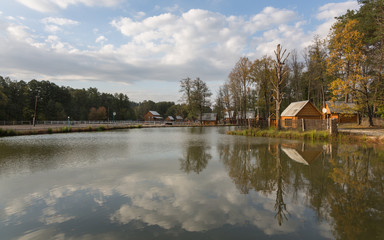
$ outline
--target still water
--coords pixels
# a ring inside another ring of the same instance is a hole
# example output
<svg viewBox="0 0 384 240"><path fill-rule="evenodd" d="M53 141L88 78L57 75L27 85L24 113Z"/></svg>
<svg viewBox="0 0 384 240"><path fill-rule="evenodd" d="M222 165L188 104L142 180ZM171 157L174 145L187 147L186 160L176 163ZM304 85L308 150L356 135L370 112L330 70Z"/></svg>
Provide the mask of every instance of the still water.
<svg viewBox="0 0 384 240"><path fill-rule="evenodd" d="M384 239L384 152L374 148L351 145L314 144L297 141L224 135L227 128L159 128L155 129L138 129L104 132L78 133L0 138L0 239L255 239Z"/></svg>

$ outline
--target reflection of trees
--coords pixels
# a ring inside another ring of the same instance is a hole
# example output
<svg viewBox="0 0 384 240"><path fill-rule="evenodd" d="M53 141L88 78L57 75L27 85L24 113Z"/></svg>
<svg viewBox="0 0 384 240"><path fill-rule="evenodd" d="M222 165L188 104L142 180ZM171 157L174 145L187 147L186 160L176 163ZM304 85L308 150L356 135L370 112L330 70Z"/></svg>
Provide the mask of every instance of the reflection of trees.
<svg viewBox="0 0 384 240"><path fill-rule="evenodd" d="M235 144L231 146L220 146L219 149L221 158L229 171L229 175L233 180L237 187L242 193L247 194L251 188L267 195L275 191L276 191L276 199L275 204L276 218L280 226L284 220L287 220L286 213L286 205L284 201L285 190L285 184L289 182L289 171L286 171L288 167L283 165L281 158L280 145L276 144L268 145ZM284 161L286 166L287 161Z"/></svg>
<svg viewBox="0 0 384 240"><path fill-rule="evenodd" d="M384 235L383 225L384 223L384 186L383 182L384 162L374 155L373 149L369 148L364 149L350 146L339 147L337 157L331 159L330 162L333 168L330 173L332 184L328 195L329 213L333 220L334 224L334 234L340 239L383 239Z"/></svg>
<svg viewBox="0 0 384 240"><path fill-rule="evenodd" d="M275 207L277 223L282 224L287 218L287 207L284 200L290 195L293 199L301 192L305 194L308 206L316 212L319 220L326 220L333 228L334 238L343 239L384 239L384 186L384 167L383 154L372 148L364 148L350 145L338 146L333 145L323 146L327 150L322 150L316 159L307 166L291 160L287 155L282 153L279 143L266 145L246 144L235 143L237 144L219 146L220 157L227 169L229 175L240 191L246 194L253 189L266 195L276 192ZM306 146L300 149L309 156L308 149L313 153L320 150L317 146ZM287 144L280 144L287 148Z"/></svg>
<svg viewBox="0 0 384 240"><path fill-rule="evenodd" d="M281 159L280 146L276 146L275 158L276 162L276 185L277 189L276 192L275 211L277 212L275 218L276 216L279 225L281 225L284 220L288 220L286 216L286 212L287 212L283 197L284 197L284 190L283 171L281 163Z"/></svg>
<svg viewBox="0 0 384 240"><path fill-rule="evenodd" d="M195 173L199 173L204 169L205 169L208 163L208 161L213 157L206 151L210 149L209 148L203 145L193 145L193 143L189 144L183 157L179 159L180 163L180 169L187 173L194 171Z"/></svg>

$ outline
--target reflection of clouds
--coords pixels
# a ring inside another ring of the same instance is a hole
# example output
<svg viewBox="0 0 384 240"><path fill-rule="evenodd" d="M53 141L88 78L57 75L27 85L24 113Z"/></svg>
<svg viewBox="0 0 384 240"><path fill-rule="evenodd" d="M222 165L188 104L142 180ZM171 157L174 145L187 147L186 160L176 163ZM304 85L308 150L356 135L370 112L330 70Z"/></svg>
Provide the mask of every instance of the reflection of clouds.
<svg viewBox="0 0 384 240"><path fill-rule="evenodd" d="M227 224L253 225L261 229L267 234L286 233L293 232L297 229L297 225L292 221L281 227L275 225L274 212L274 198L265 197L255 194L255 198L251 198L247 195L239 194L237 189L231 184L225 174L217 174L211 178L210 173L200 182L188 178L184 175L179 175L147 179L127 177L117 190L121 194L130 197L131 203L122 205L119 209L111 215L111 221L123 224L127 224L135 220L141 221L149 225L157 225L163 228L168 229L180 226L185 230L190 231L205 231L221 227ZM162 187L152 187L155 184Z"/></svg>
<svg viewBox="0 0 384 240"><path fill-rule="evenodd" d="M109 219L114 223L127 224L133 221L138 220L150 226L159 226L165 229L181 228L187 231L199 232L219 228L227 224L236 225L251 225L261 229L264 233L269 235L294 232L298 227L295 221L289 221L279 228L274 218L274 205L275 197L273 193L263 196L253 192L248 195L240 194L226 174L220 167L220 163L216 162L202 174L192 176L173 172L167 165L162 162L155 164L150 168L137 169L131 166L136 164L131 162L126 166L116 167L112 169L108 167L102 167L96 172L91 168L86 171L78 170L84 172L77 178L63 180L67 174L57 176L55 181L62 182L75 183L52 188L47 191L42 182L42 186L38 193L31 194L21 200L8 202L7 208L9 215L25 213L25 208L30 205L32 200L42 200L45 206L41 211L40 221L45 224L59 224L73 219L76 217L67 215L64 209L59 210L58 206L60 200L74 195L80 191L85 191L87 195L91 195L90 201L94 201L98 206L102 206L107 202L106 198L118 195L130 199L119 206L117 211L109 213ZM290 210L298 219L305 207L298 207L288 203ZM92 181L92 179L103 179L107 181Z"/></svg>
<svg viewBox="0 0 384 240"><path fill-rule="evenodd" d="M20 235L24 234L31 239L42 239L69 238L69 236L57 233L64 230L60 226L71 226L71 221L96 221L112 225L113 231L117 232L123 228L131 230L144 229L149 226L159 226L167 230L174 228L176 233L180 229L192 232L208 231L232 225L236 227L250 226L258 228L266 234L271 235L289 233L302 230L298 227L305 217L306 204L301 205L287 199L287 207L291 215L289 221L280 226L276 223L274 208L276 193L260 194L253 191L246 195L240 193L227 174L215 151L215 144L211 144L215 139L205 141L212 147L206 151L213 156L207 167L199 174L185 174L180 171L178 159L183 153L177 135L171 138L172 144L154 147L149 151L138 143L129 144L134 154L128 154L127 150L120 153L109 145L103 148L103 155L98 155L99 161L87 161L83 164L79 156L72 162L70 158L74 153L63 154L60 159L68 161L58 169L50 168L29 174L23 174L22 180L16 177L4 177L0 183L0 194L2 198L0 211L14 224L14 219L27 226L27 220L37 217L41 228L47 229L34 232L21 231ZM83 235L78 226L74 226L72 239L104 239L98 235ZM304 202L305 194L298 194L299 203ZM121 239L125 236L110 237L106 232L104 238ZM164 137L161 133L161 139L154 139L160 142ZM231 144L231 140L226 140L225 144ZM12 192L9 186L18 190ZM149 135L145 139L154 132L147 130ZM125 224L117 229L118 224ZM75 206L79 202L81 207ZM118 233L110 233L114 236ZM145 131L140 133L146 135ZM119 147L125 144L120 143Z"/></svg>
<svg viewBox="0 0 384 240"><path fill-rule="evenodd" d="M31 240L48 239L53 239L58 240L65 239L65 235L61 233L57 234L55 234L56 229L55 231L55 229L48 228L50 229L42 229L35 231L25 233L25 235L19 238L16 239L21 240Z"/></svg>
<svg viewBox="0 0 384 240"><path fill-rule="evenodd" d="M76 218L72 216L65 216L57 213L57 212L53 207L49 207L44 209L43 210L43 216L40 217L40 222L42 222L46 224L47 225L58 223L62 223L70 220Z"/></svg>

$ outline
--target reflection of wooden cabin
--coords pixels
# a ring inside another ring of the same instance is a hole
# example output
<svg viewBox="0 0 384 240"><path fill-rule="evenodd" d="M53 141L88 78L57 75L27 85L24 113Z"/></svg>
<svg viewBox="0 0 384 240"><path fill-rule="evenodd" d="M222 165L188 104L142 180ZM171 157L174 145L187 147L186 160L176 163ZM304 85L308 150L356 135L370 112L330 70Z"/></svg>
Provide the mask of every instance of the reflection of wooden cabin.
<svg viewBox="0 0 384 240"><path fill-rule="evenodd" d="M317 147L307 146L307 145L303 143L301 144L284 144L281 146L281 150L291 159L297 162L305 165L309 165L313 163L321 154L323 151L322 147Z"/></svg>
<svg viewBox="0 0 384 240"><path fill-rule="evenodd" d="M355 106L355 103L347 103L340 101L330 102L332 101L328 101L326 102L327 118L336 118L338 123L357 123L358 121L358 115L357 111L354 110Z"/></svg>
<svg viewBox="0 0 384 240"><path fill-rule="evenodd" d="M172 116L168 116L166 119L166 121L174 121L175 120Z"/></svg>
<svg viewBox="0 0 384 240"><path fill-rule="evenodd" d="M158 112L154 111L149 111L146 115L145 113L144 120L145 121L162 121L163 119Z"/></svg>
<svg viewBox="0 0 384 240"><path fill-rule="evenodd" d="M205 125L217 125L217 113L203 113L202 116L202 123L200 124Z"/></svg>
<svg viewBox="0 0 384 240"><path fill-rule="evenodd" d="M308 101L303 101L295 102L291 103L281 114L281 126L284 127L292 127L293 122L295 122L295 120L304 119L321 119L322 115L320 111L309 101L307 100Z"/></svg>

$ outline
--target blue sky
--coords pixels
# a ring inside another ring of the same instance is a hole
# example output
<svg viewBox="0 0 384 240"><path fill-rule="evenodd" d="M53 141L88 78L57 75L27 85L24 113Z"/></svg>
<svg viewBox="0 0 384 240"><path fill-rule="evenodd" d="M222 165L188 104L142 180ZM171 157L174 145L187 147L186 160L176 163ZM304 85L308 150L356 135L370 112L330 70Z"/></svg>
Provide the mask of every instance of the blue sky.
<svg viewBox="0 0 384 240"><path fill-rule="evenodd" d="M49 80L61 86L70 86L74 88L82 88L97 87L100 92L119 93L127 94L131 100L138 102L145 100L178 102L181 96L179 92L179 80L188 77L194 78L199 77L207 83L213 93L225 82L230 71L240 57L247 56L252 60L265 55L272 55L278 42L289 51L296 49L299 53L310 44L315 34L325 38L336 16L343 14L348 9L358 9L357 1L346 0L342 1L310 1L260 0L255 1L243 0L205 0L187 1L165 0L161 1L145 0L138 1L126 0L0 0L0 76L8 76L15 80Z"/></svg>

